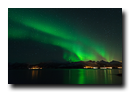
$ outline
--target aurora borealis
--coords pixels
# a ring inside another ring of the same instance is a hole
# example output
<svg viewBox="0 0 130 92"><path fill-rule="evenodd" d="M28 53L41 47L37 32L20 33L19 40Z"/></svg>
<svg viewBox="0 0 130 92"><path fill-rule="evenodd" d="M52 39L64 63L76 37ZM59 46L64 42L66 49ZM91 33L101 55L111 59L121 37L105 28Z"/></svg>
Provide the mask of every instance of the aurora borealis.
<svg viewBox="0 0 130 92"><path fill-rule="evenodd" d="M104 9L82 8L48 8L9 8L8 11L8 34L9 62L22 62L37 63L46 61L55 60L62 62L63 61L68 61L75 62L82 61L95 60L93 61L105 60L109 62L112 60L115 60L122 61L122 10L121 8L117 9L112 8Z"/></svg>

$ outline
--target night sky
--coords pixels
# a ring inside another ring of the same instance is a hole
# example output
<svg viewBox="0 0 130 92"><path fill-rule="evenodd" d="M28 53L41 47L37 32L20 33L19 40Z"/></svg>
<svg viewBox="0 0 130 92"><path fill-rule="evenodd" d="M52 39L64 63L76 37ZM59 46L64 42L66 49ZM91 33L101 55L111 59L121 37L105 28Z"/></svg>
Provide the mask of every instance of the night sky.
<svg viewBox="0 0 130 92"><path fill-rule="evenodd" d="M51 8L16 8L9 8L8 11L8 61L11 62L20 62L34 64L34 63L47 62L65 62L69 61L73 62L84 61L92 60L97 61L104 60L109 62L113 60L122 61L122 10L121 8L115 9L117 8L101 8L97 9L91 8Z"/></svg>

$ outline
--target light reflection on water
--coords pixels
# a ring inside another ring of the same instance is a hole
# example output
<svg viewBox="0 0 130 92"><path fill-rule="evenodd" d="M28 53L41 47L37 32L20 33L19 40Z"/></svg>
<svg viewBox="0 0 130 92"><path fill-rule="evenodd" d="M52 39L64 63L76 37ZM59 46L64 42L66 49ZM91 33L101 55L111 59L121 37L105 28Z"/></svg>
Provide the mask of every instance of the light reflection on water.
<svg viewBox="0 0 130 92"><path fill-rule="evenodd" d="M38 70L32 70L32 79L34 79L38 77Z"/></svg>
<svg viewBox="0 0 130 92"><path fill-rule="evenodd" d="M122 73L122 69L118 69L120 74Z"/></svg>
<svg viewBox="0 0 130 92"><path fill-rule="evenodd" d="M110 79L110 83L112 83L112 70L110 70L112 69L108 70L108 79Z"/></svg>
<svg viewBox="0 0 130 92"><path fill-rule="evenodd" d="M103 70L98 69L94 70L95 69L85 69L87 70L81 69L73 69L71 70L67 70L69 71L68 75L66 72L65 80L64 84L65 83L74 84L121 84L122 77L116 76L117 73L118 75L121 71L122 70L114 69L116 70L108 69L103 69L105 70L101 69ZM69 80L66 80L67 79L67 75L69 76ZM113 70L113 74L112 72Z"/></svg>
<svg viewBox="0 0 130 92"><path fill-rule="evenodd" d="M51 84L121 84L122 82L122 77L120 76L115 75L121 73L122 73L122 69L103 69L105 70L97 69L45 69L41 70L9 70L8 79L9 77L9 83L15 84L16 83L34 83Z"/></svg>
<svg viewBox="0 0 130 92"><path fill-rule="evenodd" d="M104 70L105 82L106 85L107 83L106 72L106 70Z"/></svg>

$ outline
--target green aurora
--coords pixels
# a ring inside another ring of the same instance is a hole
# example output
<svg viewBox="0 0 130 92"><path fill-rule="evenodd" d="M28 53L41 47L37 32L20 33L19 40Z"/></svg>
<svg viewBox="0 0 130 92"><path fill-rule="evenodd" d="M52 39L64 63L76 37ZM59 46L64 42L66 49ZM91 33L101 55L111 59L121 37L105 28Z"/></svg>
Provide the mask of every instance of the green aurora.
<svg viewBox="0 0 130 92"><path fill-rule="evenodd" d="M73 26L68 26L71 24L66 23L63 18L62 21L55 19L50 16L50 18L46 18L47 15L39 17L39 15L37 14L32 13L26 11L24 13L21 11L25 9L19 9L17 10L13 9L9 9L8 17L8 21L13 23L18 26L13 27L9 25L8 26L8 35L9 39L27 40L27 38L32 40L40 42L46 44L50 44L56 46L58 46L64 49L64 53L63 58L67 61L75 62L80 61L94 60L95 61L103 59L109 62L114 59L114 55L113 53L109 53L109 50L106 45L94 38L89 38L89 34L82 35L82 33L80 33L80 29L78 32L78 29L74 29ZM51 22L47 19L53 19L52 22ZM18 13L13 12L14 10L18 12ZM73 29L73 33L72 31Z"/></svg>

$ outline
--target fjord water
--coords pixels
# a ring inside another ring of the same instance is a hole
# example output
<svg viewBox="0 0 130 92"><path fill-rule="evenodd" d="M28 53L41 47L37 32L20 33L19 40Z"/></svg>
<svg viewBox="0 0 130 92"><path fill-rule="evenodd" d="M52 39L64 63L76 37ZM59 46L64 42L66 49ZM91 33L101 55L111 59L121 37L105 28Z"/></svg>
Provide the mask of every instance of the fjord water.
<svg viewBox="0 0 130 92"><path fill-rule="evenodd" d="M122 84L122 76L118 76L116 75L122 73L122 69L43 69L41 70L9 70L8 73L8 83L11 84Z"/></svg>

